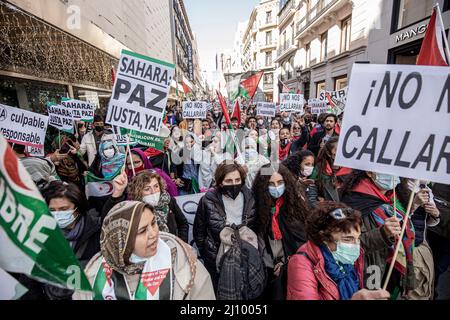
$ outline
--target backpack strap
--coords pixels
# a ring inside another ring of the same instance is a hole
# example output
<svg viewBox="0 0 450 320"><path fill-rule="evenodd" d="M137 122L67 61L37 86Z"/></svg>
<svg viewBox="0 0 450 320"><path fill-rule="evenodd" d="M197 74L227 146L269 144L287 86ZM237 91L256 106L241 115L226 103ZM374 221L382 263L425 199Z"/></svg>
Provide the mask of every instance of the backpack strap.
<svg viewBox="0 0 450 320"><path fill-rule="evenodd" d="M311 258L309 256L306 252L300 251L295 253L301 255L302 255L306 257L306 258L312 262Z"/></svg>

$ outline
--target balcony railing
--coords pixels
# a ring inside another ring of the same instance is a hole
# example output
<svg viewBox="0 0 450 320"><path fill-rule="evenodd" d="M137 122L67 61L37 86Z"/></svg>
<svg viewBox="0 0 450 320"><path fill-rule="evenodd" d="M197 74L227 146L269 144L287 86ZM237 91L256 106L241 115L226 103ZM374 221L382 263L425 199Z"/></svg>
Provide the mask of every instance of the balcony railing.
<svg viewBox="0 0 450 320"><path fill-rule="evenodd" d="M273 81L271 82L265 82L263 85L264 90L273 90Z"/></svg>
<svg viewBox="0 0 450 320"><path fill-rule="evenodd" d="M271 41L261 42L259 44L259 48L261 49L273 47L276 47L277 45L276 41L272 40Z"/></svg>
<svg viewBox="0 0 450 320"><path fill-rule="evenodd" d="M297 22L296 27L297 33L296 31L296 36L297 36L302 33L305 29L315 21L321 17L323 13L335 4L341 0L319 0L307 13L301 20Z"/></svg>
<svg viewBox="0 0 450 320"><path fill-rule="evenodd" d="M294 50L298 48L290 41L285 44L287 45L282 45L277 51L277 57L281 57L283 55L288 51Z"/></svg>
<svg viewBox="0 0 450 320"><path fill-rule="evenodd" d="M279 18L279 24L280 24L284 21L287 16L293 13L295 13L295 1L291 0L289 0L278 14Z"/></svg>
<svg viewBox="0 0 450 320"><path fill-rule="evenodd" d="M276 20L275 18L271 18L269 19L265 19L259 22L259 25L260 29L271 26L272 25L276 25Z"/></svg>

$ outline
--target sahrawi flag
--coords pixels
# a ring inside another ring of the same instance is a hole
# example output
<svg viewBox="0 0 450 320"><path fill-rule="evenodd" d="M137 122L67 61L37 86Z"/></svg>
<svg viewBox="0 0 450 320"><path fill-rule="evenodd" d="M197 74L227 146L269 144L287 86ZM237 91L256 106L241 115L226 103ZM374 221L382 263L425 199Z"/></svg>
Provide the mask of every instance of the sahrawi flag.
<svg viewBox="0 0 450 320"><path fill-rule="evenodd" d="M444 26L442 21L441 12L437 4L433 9L433 11L422 45L419 55L416 62L417 65L444 66L449 66L450 58L449 48Z"/></svg>
<svg viewBox="0 0 450 320"><path fill-rule="evenodd" d="M113 185L112 180L108 180L96 177L95 175L90 172L88 172L88 173L85 177L85 185L86 183L85 192L86 196L88 199L94 197L102 197L110 195L113 193Z"/></svg>
<svg viewBox="0 0 450 320"><path fill-rule="evenodd" d="M46 204L28 173L19 161L14 152L4 138L0 134L0 268L8 272L24 274L39 281L47 283L63 288L74 290L92 291L90 284L73 252L58 226L56 221L50 213ZM0 290L6 290L1 285Z"/></svg>

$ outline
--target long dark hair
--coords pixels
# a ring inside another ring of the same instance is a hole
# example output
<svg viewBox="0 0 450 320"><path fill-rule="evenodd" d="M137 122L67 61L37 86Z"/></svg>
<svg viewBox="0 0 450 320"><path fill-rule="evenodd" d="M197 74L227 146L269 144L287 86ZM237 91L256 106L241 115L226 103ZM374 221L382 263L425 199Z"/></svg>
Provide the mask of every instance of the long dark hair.
<svg viewBox="0 0 450 320"><path fill-rule="evenodd" d="M275 202L268 191L269 181L274 172L278 172L283 178L285 184L284 203L284 207L286 208L287 220L295 222L299 221L304 223L307 213L310 209L306 199L304 186L300 184L296 178L284 165L280 164L277 171L269 164L267 164L260 169L253 183L253 189L256 206L257 217L256 228L257 233L261 235L266 232L271 220L271 209L274 205Z"/></svg>
<svg viewBox="0 0 450 320"><path fill-rule="evenodd" d="M365 171L353 169L351 173L348 175L344 181L343 186L341 189L341 196L352 194L351 193L354 187L358 185L361 181L365 179L369 179Z"/></svg>
<svg viewBox="0 0 450 320"><path fill-rule="evenodd" d="M331 167L333 166L333 161L331 151L334 146L338 143L338 137L331 137L325 144L323 148L320 149L317 159L317 184L319 193L323 195L324 183L323 176L326 172L327 164ZM333 171L331 178L333 185L336 185L337 181Z"/></svg>
<svg viewBox="0 0 450 320"><path fill-rule="evenodd" d="M301 164L305 158L311 156L315 158L314 153L309 150L301 150L303 151L298 151L288 156L282 163L292 174L296 175L296 177L300 177L301 176L301 172L300 168Z"/></svg>

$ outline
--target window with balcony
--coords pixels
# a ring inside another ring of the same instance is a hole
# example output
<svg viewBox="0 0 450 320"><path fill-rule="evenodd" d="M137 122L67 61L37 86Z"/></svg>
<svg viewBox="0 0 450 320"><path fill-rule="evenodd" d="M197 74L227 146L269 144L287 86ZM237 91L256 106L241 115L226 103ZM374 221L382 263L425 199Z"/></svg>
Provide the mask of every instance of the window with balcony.
<svg viewBox="0 0 450 320"><path fill-rule="evenodd" d="M323 61L327 59L327 53L328 37L328 33L326 32L322 34L320 38L321 42L321 46L320 61Z"/></svg>
<svg viewBox="0 0 450 320"><path fill-rule="evenodd" d="M342 21L341 28L341 53L345 52L350 50L351 30L351 16Z"/></svg>
<svg viewBox="0 0 450 320"><path fill-rule="evenodd" d="M264 77L264 84L267 85L273 85L273 75L272 73L270 74L265 74Z"/></svg>
<svg viewBox="0 0 450 320"><path fill-rule="evenodd" d="M266 31L266 45L271 45L272 43L272 31L268 31L267 33Z"/></svg>
<svg viewBox="0 0 450 320"><path fill-rule="evenodd" d="M271 66L272 64L272 52L266 52L265 61L265 65L267 66Z"/></svg>
<svg viewBox="0 0 450 320"><path fill-rule="evenodd" d="M295 26L293 22L290 27L291 27L291 45L294 45L295 37Z"/></svg>
<svg viewBox="0 0 450 320"><path fill-rule="evenodd" d="M270 24L272 21L272 11L268 11L267 13L266 11L266 19L265 23L268 24Z"/></svg>
<svg viewBox="0 0 450 320"><path fill-rule="evenodd" d="M308 43L305 47L305 68L309 68L310 66L311 56L311 52L310 43Z"/></svg>

